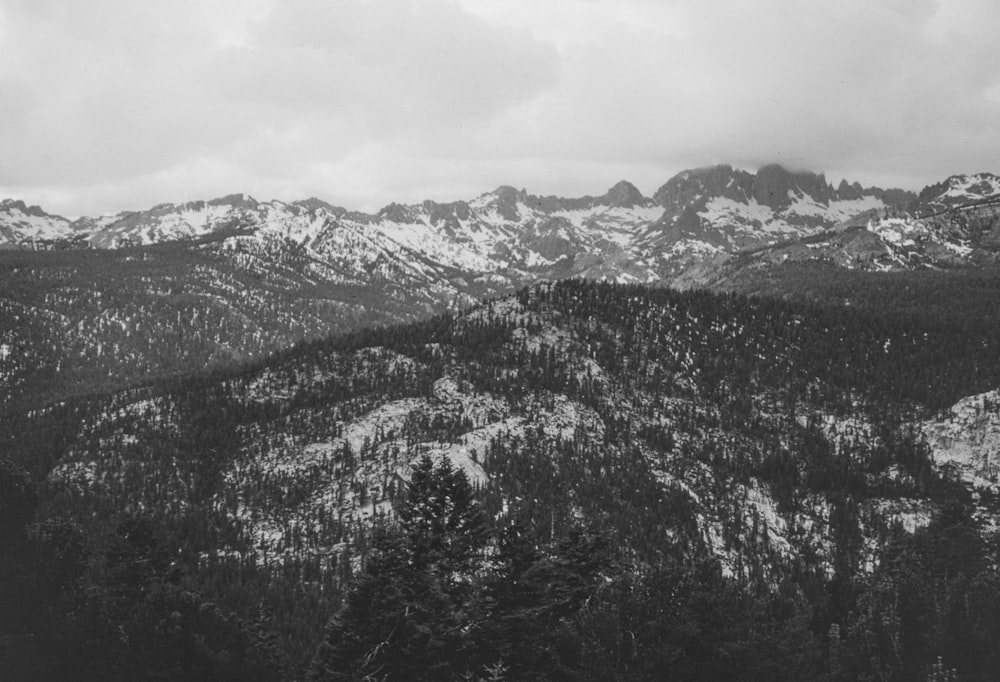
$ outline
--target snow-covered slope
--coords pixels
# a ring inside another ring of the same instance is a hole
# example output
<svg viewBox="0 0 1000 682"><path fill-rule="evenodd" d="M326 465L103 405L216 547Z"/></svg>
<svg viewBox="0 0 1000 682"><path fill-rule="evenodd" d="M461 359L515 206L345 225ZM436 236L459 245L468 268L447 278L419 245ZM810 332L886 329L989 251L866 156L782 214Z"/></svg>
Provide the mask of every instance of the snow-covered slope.
<svg viewBox="0 0 1000 682"><path fill-rule="evenodd" d="M648 248L654 249L658 244L685 241L702 241L730 252L762 247L781 241L810 236L867 212L899 207L913 196L899 190L884 190L843 183L835 190L822 174L792 173L778 166L765 166L755 174L720 165L680 173L665 184L654 194L654 199L666 209L663 217L648 229L646 237Z"/></svg>
<svg viewBox="0 0 1000 682"><path fill-rule="evenodd" d="M149 210L78 220L72 223L8 201L3 205L21 209L0 217L0 239L9 245L23 245L33 239L85 238L90 247L110 249L189 240L228 241L255 252L292 245L324 260L354 261L359 268L379 268L395 257L424 262L452 277L499 276L513 283L573 275L634 281L660 281L704 258L812 234L868 210L887 207L883 190L829 187L822 175L792 174L776 166L765 167L755 175L724 166L681 173L660 188L651 200L626 181L619 182L604 194L570 199L535 195L505 185L467 201L447 203L390 204L375 214L350 212L315 199L297 202L259 201L247 195L232 195L208 201L158 205ZM361 253L352 255L344 248L363 244Z"/></svg>
<svg viewBox="0 0 1000 682"><path fill-rule="evenodd" d="M260 201L244 194L181 204L161 204L150 210L69 221L8 199L0 212L0 242L9 247L34 248L69 238L101 250L173 242L200 243L205 249L219 251L237 263L283 261L293 252L308 259L317 281L366 284L378 281L420 286L437 301L490 295L536 281L574 276L628 282L703 284L716 280L734 255L759 254L760 262L773 263L790 259L826 261L847 268L886 270L963 265L994 261L1000 251L1000 178L986 173L953 177L916 194L842 182L834 188L823 175L767 166L754 173L721 165L678 173L648 198L624 180L602 195L571 198L535 195L506 185L468 201L391 204L373 214L352 212L316 199L292 202Z"/></svg>
<svg viewBox="0 0 1000 682"><path fill-rule="evenodd" d="M0 202L0 246L16 246L33 243L41 240L64 239L72 236L70 221L62 217L46 213L39 206L28 206L22 201L7 199Z"/></svg>
<svg viewBox="0 0 1000 682"><path fill-rule="evenodd" d="M718 267L704 271L690 270L679 282L686 284L727 286L744 278L742 274L752 270L759 273L774 265L789 262L812 262L849 269L881 272L933 268L937 269L1000 263L1000 176L981 174L955 176L924 189L918 197L900 207L898 198L885 193L879 199L877 193L862 197L849 188L845 199L829 201L826 206L832 211L844 206L843 216L859 211L832 229L803 235L799 239L762 246L740 259L721 263ZM809 211L799 197L785 211L797 210L800 215ZM748 207L767 215L751 202L748 206L740 205L742 221L747 221ZM708 205L716 209L725 204L718 199ZM770 224L762 223L764 229L772 229ZM712 216L718 222L728 218Z"/></svg>
<svg viewBox="0 0 1000 682"><path fill-rule="evenodd" d="M160 204L147 211L125 213L104 221L88 236L88 242L96 248L118 248L124 246L139 246L165 242L200 238L226 228L235 228L242 225L259 226L263 217L259 202L246 195L232 195L206 202L200 201L178 204Z"/></svg>
<svg viewBox="0 0 1000 682"><path fill-rule="evenodd" d="M1000 177L991 173L977 173L968 175L963 174L951 176L942 182L926 187L918 196L917 204L919 212L928 214L1000 198Z"/></svg>
<svg viewBox="0 0 1000 682"><path fill-rule="evenodd" d="M623 515L622 533L638 548L649 542L661 550L713 555L730 575L764 571L778 581L783 567L802 562L829 576L844 542L856 543L850 559L870 571L894 526L911 533L929 524L940 503L928 481L951 462L967 484L995 484L1000 398L996 393L965 399L939 418L915 423L881 404L825 398L819 389L786 401L789 378L812 366L827 376L810 379L810 385L856 397L867 384L835 388L828 375L843 372L841 360L864 351L843 352L831 365L809 346L831 334L827 319L814 320L772 307L730 316L706 298L578 283L540 285L482 305L433 326L412 328L395 348L390 333L360 347L330 343L287 354L220 381L208 406L235 416L223 425L201 423L206 398L183 394L125 393L84 429L80 441L49 476L51 484L96 491L126 507L164 503L192 500L198 479L164 468L164 488L135 486L124 472L155 469L163 460L144 454L153 444L186 437L187 429L229 429L218 445L218 483L203 501L233 533L216 552L251 552L257 565L293 564L304 556L341 556L371 521L392 514L392 503L418 456L446 457L492 496L491 514L520 504L552 506L537 513L549 524ZM752 383L719 392L719 376L733 377L733 366L714 374L715 362L748 363ZM870 337L870 349L885 356L892 344ZM923 471L924 439L934 456ZM794 332L774 336L773 328L787 329L795 318ZM844 506L848 486L858 508Z"/></svg>

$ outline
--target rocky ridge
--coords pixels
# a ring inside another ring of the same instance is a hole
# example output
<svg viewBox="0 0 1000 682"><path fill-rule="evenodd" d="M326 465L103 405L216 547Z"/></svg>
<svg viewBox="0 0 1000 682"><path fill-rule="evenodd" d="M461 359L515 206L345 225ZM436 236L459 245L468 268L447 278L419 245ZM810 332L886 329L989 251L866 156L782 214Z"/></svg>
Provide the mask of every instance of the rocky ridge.
<svg viewBox="0 0 1000 682"><path fill-rule="evenodd" d="M741 287L743 282L766 274L769 269L789 262L825 264L849 270L884 272L930 269L952 269L996 264L1000 259L1000 177L982 173L973 175L958 175L926 188L915 198L901 204L897 201L883 208L863 211L828 230L820 230L811 235L743 251L735 256L719 259L709 268L693 269L683 274L674 284L690 286Z"/></svg>
<svg viewBox="0 0 1000 682"><path fill-rule="evenodd" d="M158 205L148 210L70 221L36 210L31 214L13 207L0 215L0 235L8 247L61 246L71 239L90 248L115 249L180 241L222 241L227 249L256 252L289 243L327 262L343 254L347 242L375 244L380 254L358 253L360 267L372 267L384 262L383 255L462 271L464 277L492 274L516 285L541 278L576 276L648 282L668 280L684 270L707 259L813 235L869 211L899 210L913 196L901 191L846 185L834 189L821 174L789 172L778 166L765 166L755 174L722 165L679 173L648 198L624 180L602 195L573 198L534 195L507 185L468 201L391 204L374 214L352 212L316 199L292 202L262 202L246 195L232 195L209 201Z"/></svg>
<svg viewBox="0 0 1000 682"><path fill-rule="evenodd" d="M575 276L628 282L706 284L724 274L734 257L758 254L761 264L803 259L830 262L840 267L873 270L972 265L995 261L1000 242L1000 178L987 173L956 176L922 190L920 194L841 181L835 188L822 174L789 171L777 165L764 166L755 173L720 165L684 171L669 180L649 198L624 180L602 195L571 198L540 196L506 185L468 201L391 204L373 214L350 211L315 198L291 202L260 201L243 194L181 204L161 204L150 209L71 221L9 199L0 209L0 238L6 248L80 247L118 249L179 242L195 244L241 259L283 259L288 249L298 249L342 279L360 280L374 273L407 274L412 283L452 290L448 297L502 292L534 281Z"/></svg>

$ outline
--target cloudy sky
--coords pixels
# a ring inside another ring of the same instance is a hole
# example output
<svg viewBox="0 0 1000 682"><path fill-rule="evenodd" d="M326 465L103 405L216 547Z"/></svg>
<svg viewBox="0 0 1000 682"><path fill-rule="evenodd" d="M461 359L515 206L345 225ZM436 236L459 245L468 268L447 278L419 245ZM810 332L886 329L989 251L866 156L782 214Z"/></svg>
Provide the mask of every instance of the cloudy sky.
<svg viewBox="0 0 1000 682"><path fill-rule="evenodd" d="M1000 7L996 0L673 0L0 0L0 197L17 197L71 217L246 191L261 199L319 197L350 208L375 209L391 201L470 198L505 183L539 194L595 195L624 177L648 195L680 169L724 162L750 169L769 162L826 172L828 177L916 189L956 172L1000 171Z"/></svg>

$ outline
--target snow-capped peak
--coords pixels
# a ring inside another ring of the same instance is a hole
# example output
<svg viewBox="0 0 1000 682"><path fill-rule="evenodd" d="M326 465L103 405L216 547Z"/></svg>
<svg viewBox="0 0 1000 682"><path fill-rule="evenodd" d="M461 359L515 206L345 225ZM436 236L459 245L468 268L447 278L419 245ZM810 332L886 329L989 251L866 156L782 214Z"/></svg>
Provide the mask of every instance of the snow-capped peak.
<svg viewBox="0 0 1000 682"><path fill-rule="evenodd" d="M115 248L178 241L202 245L221 244L229 253L247 249L257 257L281 258L287 248L343 276L362 281L371 276L415 277L424 283L502 278L510 285L519 285L539 278L586 277L654 281L673 279L686 269L740 253L821 234L834 228L863 227L874 217L897 216L913 204L914 196L902 190L882 190L844 181L834 188L822 174L790 171L778 165L765 166L755 173L725 165L682 171L647 198L630 181L619 181L602 194L570 198L535 194L506 184L468 201L391 203L374 214L349 211L314 198L290 202L262 201L244 193L178 204L164 203L147 210L69 221L11 199L0 204L0 244L37 246L39 240L72 240L94 248ZM958 201L1000 195L1000 177L983 173L952 178L924 192ZM920 247L933 241L962 259L974 245L968 229L956 239L914 238L912 226L885 223L877 237L883 244Z"/></svg>
<svg viewBox="0 0 1000 682"><path fill-rule="evenodd" d="M19 200L5 199L0 204L0 243L10 243L17 244L39 240L49 240L70 237L70 221L60 216L48 214L38 206L34 205L30 206Z"/></svg>
<svg viewBox="0 0 1000 682"><path fill-rule="evenodd" d="M920 193L917 200L918 210L924 213L939 211L994 200L1000 200L1000 177L991 173L983 173L953 175L941 182L924 188Z"/></svg>

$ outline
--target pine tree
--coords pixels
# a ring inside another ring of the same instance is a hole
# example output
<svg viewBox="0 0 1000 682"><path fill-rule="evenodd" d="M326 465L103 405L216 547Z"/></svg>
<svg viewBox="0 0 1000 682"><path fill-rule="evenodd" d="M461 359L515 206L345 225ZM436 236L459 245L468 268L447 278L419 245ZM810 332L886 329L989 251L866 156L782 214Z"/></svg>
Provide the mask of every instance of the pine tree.
<svg viewBox="0 0 1000 682"><path fill-rule="evenodd" d="M469 630L478 609L475 581L487 535L485 524L466 476L443 458L437 465L426 454L415 465L405 500L399 511L399 527L378 536L367 566L347 596L344 608L330 621L310 671L310 680L353 680L371 678L391 682L397 680L452 680L477 662Z"/></svg>

